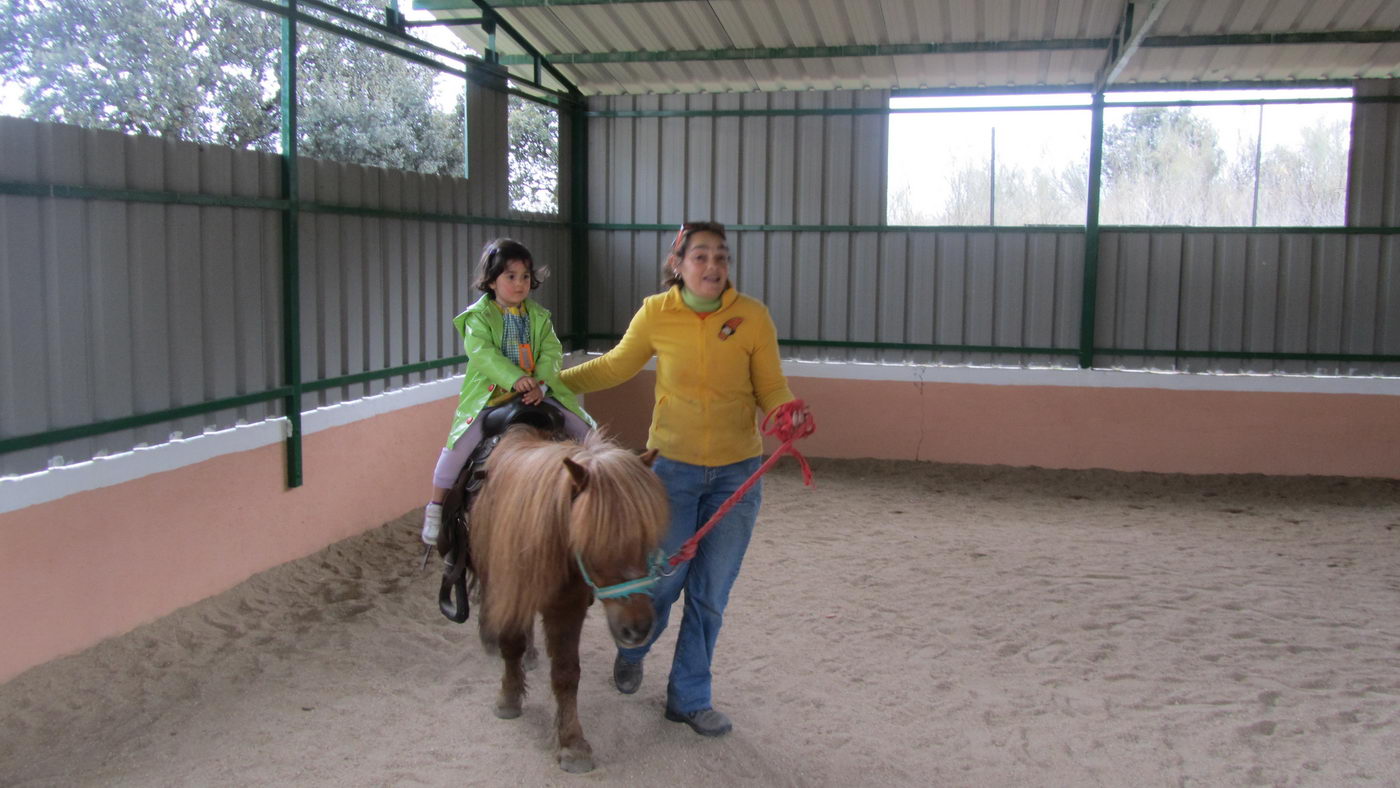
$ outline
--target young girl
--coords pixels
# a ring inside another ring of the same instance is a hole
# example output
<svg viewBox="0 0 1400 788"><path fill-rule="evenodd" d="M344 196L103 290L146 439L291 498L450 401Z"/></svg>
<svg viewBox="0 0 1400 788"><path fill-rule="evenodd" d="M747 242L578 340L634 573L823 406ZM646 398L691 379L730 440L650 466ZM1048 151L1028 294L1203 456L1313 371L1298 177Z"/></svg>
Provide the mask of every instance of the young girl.
<svg viewBox="0 0 1400 788"><path fill-rule="evenodd" d="M517 395L527 404L544 404L561 412L568 436L580 440L597 424L578 404L573 393L559 381L563 349L552 327L549 312L527 296L540 285L543 271L537 271L531 254L525 246L511 239L498 239L486 244L477 267L475 286L485 295L453 320L469 358L457 408L446 444L434 470L432 495L425 509L422 538L429 545L438 543L443 499L481 439L479 413L486 407L498 405Z"/></svg>

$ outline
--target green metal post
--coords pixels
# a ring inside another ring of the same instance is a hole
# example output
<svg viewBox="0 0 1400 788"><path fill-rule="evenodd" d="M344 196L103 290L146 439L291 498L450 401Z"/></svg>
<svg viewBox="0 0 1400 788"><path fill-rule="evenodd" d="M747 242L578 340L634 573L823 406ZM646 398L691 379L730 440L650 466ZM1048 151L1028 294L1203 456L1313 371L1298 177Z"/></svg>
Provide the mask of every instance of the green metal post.
<svg viewBox="0 0 1400 788"><path fill-rule="evenodd" d="M1085 239L1079 354L1079 367L1087 369L1093 366L1095 335L1097 289L1097 269L1099 254L1100 228L1100 201L1104 122L1104 94L1096 91L1093 96L1091 115L1091 132Z"/></svg>
<svg viewBox="0 0 1400 788"><path fill-rule="evenodd" d="M290 388L290 393L283 398L284 412L289 424L289 432L286 445L288 487L294 488L302 485L302 441L301 409L302 392L299 326L299 191L297 168L297 34L295 17L298 0L287 0L288 15L282 18L281 89L281 141L282 145L281 168L282 193L288 204L282 214L282 297L281 314L282 324L284 385Z"/></svg>
<svg viewBox="0 0 1400 788"><path fill-rule="evenodd" d="M587 231L588 214L587 205L587 160L588 154L586 106L582 94L575 93L567 107L570 119L570 207L571 284L572 288L571 317L572 335L571 350L586 349L588 328L588 285L589 269Z"/></svg>

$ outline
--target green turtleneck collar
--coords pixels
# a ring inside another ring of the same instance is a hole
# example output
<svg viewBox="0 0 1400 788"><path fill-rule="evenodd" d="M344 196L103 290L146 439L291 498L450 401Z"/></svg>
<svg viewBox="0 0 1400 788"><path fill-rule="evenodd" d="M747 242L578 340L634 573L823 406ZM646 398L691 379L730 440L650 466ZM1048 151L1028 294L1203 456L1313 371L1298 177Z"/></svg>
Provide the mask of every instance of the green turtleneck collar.
<svg viewBox="0 0 1400 788"><path fill-rule="evenodd" d="M718 297L711 300L702 299L694 294L685 287L680 287L680 294L685 304L694 311L699 312L713 312L719 309L722 304L722 297Z"/></svg>

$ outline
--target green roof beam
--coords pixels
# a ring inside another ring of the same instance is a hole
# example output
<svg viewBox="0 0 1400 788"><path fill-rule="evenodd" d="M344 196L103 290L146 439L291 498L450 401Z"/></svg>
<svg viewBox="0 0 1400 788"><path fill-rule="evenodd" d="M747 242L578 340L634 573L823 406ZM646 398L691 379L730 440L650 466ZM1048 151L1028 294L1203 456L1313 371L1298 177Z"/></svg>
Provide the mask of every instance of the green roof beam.
<svg viewBox="0 0 1400 788"><path fill-rule="evenodd" d="M576 6L591 5L613 5L643 3L657 3L687 1L692 0L496 0L490 4L496 9L511 8ZM413 9L418 10L436 11L443 10L458 10L472 7L469 0L414 0Z"/></svg>
<svg viewBox="0 0 1400 788"><path fill-rule="evenodd" d="M1343 30L1342 31L1212 34L1161 36L1146 36L1139 46L1145 48L1168 48L1234 46L1324 44L1383 44L1400 42L1400 31L1390 30Z"/></svg>
<svg viewBox="0 0 1400 788"><path fill-rule="evenodd" d="M1140 3L1128 3L1124 8L1106 59L1096 75L1094 93L1100 93L1122 73L1128 63L1147 37L1148 32L1160 17L1169 0L1153 0L1134 29L1135 14Z"/></svg>
<svg viewBox="0 0 1400 788"><path fill-rule="evenodd" d="M661 51L599 52L559 53L545 55L555 65L609 63L786 59L885 56L1062 50L1103 50L1108 44L1110 39L1061 39L933 43L756 48L737 48ZM502 56L502 65L524 65L530 61L526 56Z"/></svg>
<svg viewBox="0 0 1400 788"><path fill-rule="evenodd" d="M1093 50L1107 50L1115 38L1069 38L931 43L851 45L834 46L730 48L720 49L556 53L544 55L549 62L558 65L739 60L767 60L813 58L862 57L950 54ZM1137 45L1141 48L1165 48L1310 44L1372 44L1400 42L1400 31L1335 31L1312 33L1277 33L1165 36L1144 36ZM502 55L501 64L507 66L529 65L533 58L528 55Z"/></svg>

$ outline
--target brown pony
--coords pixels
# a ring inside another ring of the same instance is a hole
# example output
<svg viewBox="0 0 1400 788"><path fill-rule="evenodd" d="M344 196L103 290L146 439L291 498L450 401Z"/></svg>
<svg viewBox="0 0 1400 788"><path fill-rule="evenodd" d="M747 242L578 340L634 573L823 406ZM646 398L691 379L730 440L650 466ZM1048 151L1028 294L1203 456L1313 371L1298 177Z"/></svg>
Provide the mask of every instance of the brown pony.
<svg viewBox="0 0 1400 788"><path fill-rule="evenodd" d="M480 608L479 624L484 645L498 647L505 664L501 688L495 707L497 718L518 718L526 686L523 662L537 614L542 619L551 665L551 681L557 705L558 763L567 772L586 772L593 768L592 754L578 719L579 643L584 617L597 589L646 577L669 515L665 488L649 467L655 452L640 457L595 434L582 443L550 440L532 427L512 426L488 459L487 480L471 510L470 547ZM639 647L650 635L654 616L650 595L639 593L602 600L612 637L620 647Z"/></svg>

